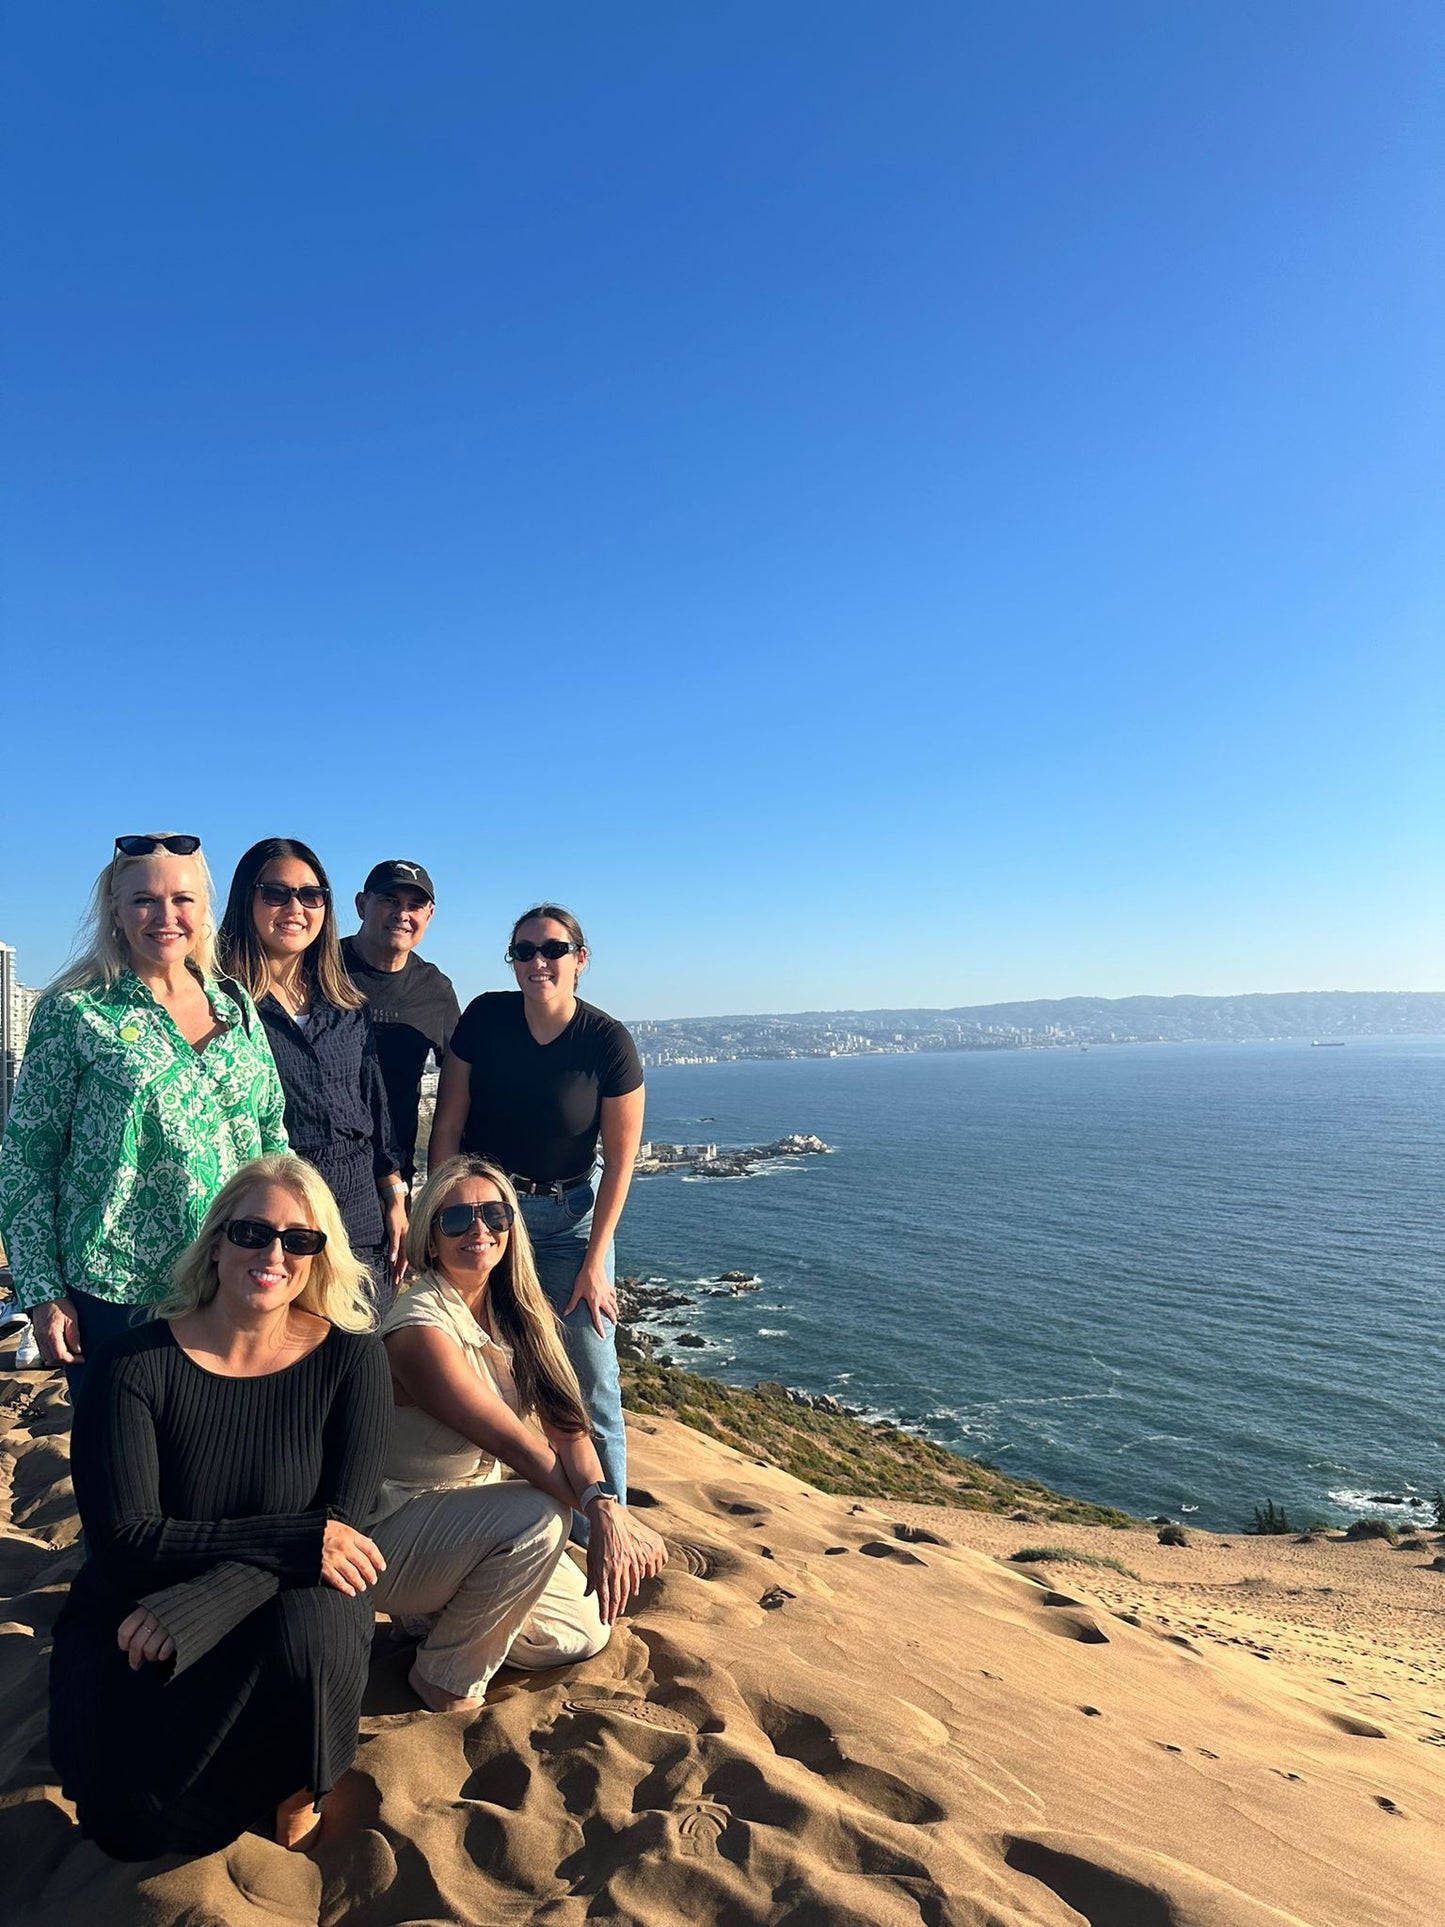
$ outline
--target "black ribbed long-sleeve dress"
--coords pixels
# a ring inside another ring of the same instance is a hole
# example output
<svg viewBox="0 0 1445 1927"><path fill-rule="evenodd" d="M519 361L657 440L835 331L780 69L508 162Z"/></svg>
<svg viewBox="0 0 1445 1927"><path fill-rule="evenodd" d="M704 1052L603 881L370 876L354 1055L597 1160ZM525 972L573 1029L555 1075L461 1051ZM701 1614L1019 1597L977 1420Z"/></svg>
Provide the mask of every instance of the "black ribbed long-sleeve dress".
<svg viewBox="0 0 1445 1927"><path fill-rule="evenodd" d="M253 1822L273 1823L275 1806L305 1787L325 1794L353 1758L374 1613L366 1595L350 1598L319 1580L322 1537L329 1518L363 1529L375 1502L391 1409L389 1376L379 1340L334 1329L312 1353L282 1371L256 1378L225 1378L194 1363L159 1320L112 1340L89 1364L73 1427L72 1473L88 1554L56 1626L51 1675L51 1750L65 1793L75 1801L82 1831L116 1859L143 1859L168 1851L208 1853L226 1845ZM176 1642L175 1662L132 1669L116 1641L118 1626L139 1603L147 1606Z"/></svg>

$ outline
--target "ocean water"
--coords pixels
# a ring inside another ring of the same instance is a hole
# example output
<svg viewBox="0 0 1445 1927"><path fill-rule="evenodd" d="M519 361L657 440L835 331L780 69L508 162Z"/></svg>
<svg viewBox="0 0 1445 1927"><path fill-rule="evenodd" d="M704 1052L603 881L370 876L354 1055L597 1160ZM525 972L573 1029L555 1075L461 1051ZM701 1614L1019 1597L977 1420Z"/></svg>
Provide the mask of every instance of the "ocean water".
<svg viewBox="0 0 1445 1927"><path fill-rule="evenodd" d="M1123 1047L666 1067L649 1072L648 1136L737 1146L812 1131L836 1148L738 1181L658 1176L634 1184L619 1238L619 1269L694 1294L681 1326L658 1332L677 1361L740 1385L769 1377L905 1424L948 1446L1094 1501L1238 1531L1268 1499L1297 1519L1428 1518L1417 1503L1445 1481L1445 1229L1445 1039L1384 1039L1318 1051L1306 1043ZM727 1268L758 1273L762 1288L744 1296L708 1295L705 1287ZM704 1350L677 1349L678 1328L703 1337Z"/></svg>

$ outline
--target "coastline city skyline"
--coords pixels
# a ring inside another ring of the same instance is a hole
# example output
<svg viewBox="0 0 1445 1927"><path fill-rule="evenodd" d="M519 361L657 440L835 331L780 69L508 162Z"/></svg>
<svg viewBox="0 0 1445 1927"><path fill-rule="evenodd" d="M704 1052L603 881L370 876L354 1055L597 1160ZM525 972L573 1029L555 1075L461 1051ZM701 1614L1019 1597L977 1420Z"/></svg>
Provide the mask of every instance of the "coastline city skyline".
<svg viewBox="0 0 1445 1927"><path fill-rule="evenodd" d="M1024 1048L1087 1048L1097 1045L1180 1042L1300 1040L1339 1042L1373 1037L1445 1034L1445 992L1311 991L1303 992L1010 1000L971 1006L707 1013L685 1018L628 1017L644 1068L754 1060ZM17 949L0 938L0 1129L5 1118L23 1057L31 1014L45 986L24 983Z"/></svg>

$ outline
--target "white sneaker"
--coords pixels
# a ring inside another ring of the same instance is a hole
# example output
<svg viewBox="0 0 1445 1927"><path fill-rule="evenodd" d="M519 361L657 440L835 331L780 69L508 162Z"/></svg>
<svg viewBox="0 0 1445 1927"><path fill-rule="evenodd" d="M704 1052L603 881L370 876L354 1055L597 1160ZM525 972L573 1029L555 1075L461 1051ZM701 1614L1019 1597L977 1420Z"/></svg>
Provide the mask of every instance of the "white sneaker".
<svg viewBox="0 0 1445 1927"><path fill-rule="evenodd" d="M24 1332L21 1336L17 1349L15 1361L16 1367L22 1369L40 1366L42 1361L33 1328L27 1318Z"/></svg>

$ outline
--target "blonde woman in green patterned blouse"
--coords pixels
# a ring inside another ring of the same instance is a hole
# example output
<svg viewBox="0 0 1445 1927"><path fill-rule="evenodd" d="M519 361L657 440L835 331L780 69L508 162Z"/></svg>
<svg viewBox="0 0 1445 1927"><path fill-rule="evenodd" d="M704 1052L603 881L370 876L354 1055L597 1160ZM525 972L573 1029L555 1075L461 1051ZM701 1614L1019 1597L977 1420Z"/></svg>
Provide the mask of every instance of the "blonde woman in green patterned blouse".
<svg viewBox="0 0 1445 1927"><path fill-rule="evenodd" d="M210 879L195 835L150 834L120 837L96 885L88 945L38 1003L0 1154L0 1234L9 1250L17 1299L28 1309L43 1360L68 1367L73 1385L86 1355L164 1293L173 1260L194 1238L211 1201L240 1165L258 1155L287 1150L283 1094L263 1028L244 989L216 981Z"/></svg>

